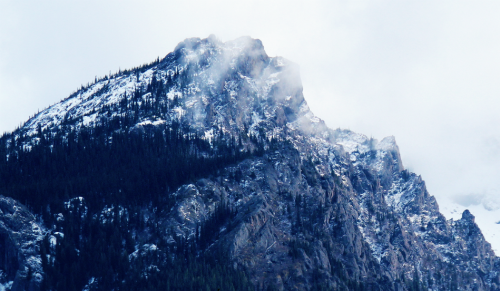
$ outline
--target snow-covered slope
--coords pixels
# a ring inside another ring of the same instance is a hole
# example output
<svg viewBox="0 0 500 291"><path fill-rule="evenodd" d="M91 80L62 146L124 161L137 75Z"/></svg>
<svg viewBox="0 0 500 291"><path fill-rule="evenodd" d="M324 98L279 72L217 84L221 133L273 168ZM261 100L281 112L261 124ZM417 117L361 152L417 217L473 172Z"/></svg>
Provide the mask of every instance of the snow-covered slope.
<svg viewBox="0 0 500 291"><path fill-rule="evenodd" d="M42 111L25 123L17 133L32 137L28 143L38 142L36 135L40 130L56 132L66 129L78 130L83 126L90 126L98 124L104 119L126 116L126 106L135 103L138 107L147 102L165 109L154 112L137 112L138 116L134 121L135 126L181 123L185 123L202 136L210 137L215 129L234 133L243 130L246 125L250 131L256 133L263 127L269 127L268 134L277 123L284 123L287 117L301 122L302 117L316 122L320 122L310 111L302 96L300 79L296 65L280 57L271 58L267 56L260 41L244 37L223 44L212 36L207 39L187 39L176 47L175 51L169 54L162 60L132 71L127 71L103 78L86 88L83 88L64 100ZM161 83L161 91L144 93L149 86L156 86Z"/></svg>

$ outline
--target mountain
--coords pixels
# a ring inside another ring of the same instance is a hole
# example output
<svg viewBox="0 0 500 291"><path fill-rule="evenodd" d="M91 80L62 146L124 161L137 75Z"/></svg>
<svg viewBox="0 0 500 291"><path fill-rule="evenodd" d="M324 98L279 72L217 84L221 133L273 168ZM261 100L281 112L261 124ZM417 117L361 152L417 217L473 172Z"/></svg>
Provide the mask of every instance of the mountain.
<svg viewBox="0 0 500 291"><path fill-rule="evenodd" d="M348 130L330 129L310 111L304 98L297 65L280 57L269 57L260 41L246 37L224 43L211 36L207 39L191 38L182 42L163 59L96 80L58 103L40 112L15 131L0 137L0 224L0 282L6 290L373 290L500 290L500 263L467 209L459 220L446 220L421 177L404 169L395 138L390 136L379 141Z"/></svg>
<svg viewBox="0 0 500 291"><path fill-rule="evenodd" d="M457 200L456 195L454 199L448 199L445 203L444 207L440 207L440 212L448 219L452 218L456 220L461 218L461 214L467 209L474 214L476 223L481 229L486 240L491 243L493 251L497 254L500 254L500 220L499 222L500 214L500 204L498 203L499 195L480 195L474 196L478 201L473 203Z"/></svg>

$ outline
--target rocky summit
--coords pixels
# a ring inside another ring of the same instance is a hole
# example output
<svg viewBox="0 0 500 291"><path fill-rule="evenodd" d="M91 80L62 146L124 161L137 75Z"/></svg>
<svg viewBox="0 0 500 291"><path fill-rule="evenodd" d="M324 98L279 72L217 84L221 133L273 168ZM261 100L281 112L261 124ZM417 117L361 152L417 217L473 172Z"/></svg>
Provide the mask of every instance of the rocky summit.
<svg viewBox="0 0 500 291"><path fill-rule="evenodd" d="M224 43L211 36L206 39L192 38L182 42L163 59L98 79L37 114L14 132L5 134L0 139L0 226L0 289L11 290L458 290L500 290L500 260L491 249L469 211L464 212L460 220L446 220L421 177L404 169L395 137L387 137L380 141L348 130L333 130L311 112L304 98L297 64L280 57L268 57L261 41L245 37Z"/></svg>

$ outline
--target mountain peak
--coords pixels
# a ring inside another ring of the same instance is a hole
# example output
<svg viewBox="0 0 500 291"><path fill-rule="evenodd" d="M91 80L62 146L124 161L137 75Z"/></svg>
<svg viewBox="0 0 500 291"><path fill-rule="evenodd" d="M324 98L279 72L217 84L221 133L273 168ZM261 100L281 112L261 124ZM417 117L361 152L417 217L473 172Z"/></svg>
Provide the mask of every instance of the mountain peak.
<svg viewBox="0 0 500 291"><path fill-rule="evenodd" d="M473 214L467 209L462 213L462 218L460 219L471 222L475 222L475 218Z"/></svg>
<svg viewBox="0 0 500 291"><path fill-rule="evenodd" d="M84 127L99 124L110 118L122 118L127 115L134 114L134 120L130 127L159 124L168 125L175 122L185 124L203 136L212 130L219 130L237 136L246 128L253 134L265 133L267 138L282 132L286 123L291 128L308 131L320 121L310 111L303 97L299 71L297 65L281 57L270 58L266 53L260 40L244 37L223 43L212 35L205 39L189 38L178 44L173 52L160 61L99 79L95 83L81 89L62 101L42 111L26 122L22 128L17 132L19 136L31 137L27 142L32 145L38 143L37 134L41 131L59 132L62 126L77 131ZM264 132L257 128L265 128Z"/></svg>
<svg viewBox="0 0 500 291"><path fill-rule="evenodd" d="M262 43L259 39L252 39L251 37L247 36L240 37L234 40L222 42L214 35L211 35L207 38L203 39L195 37L193 38L188 38L178 44L175 48L173 53L178 56L185 56L187 61L191 60L198 61L201 59L211 56L223 56L223 59L230 60L243 56L242 55L252 59L259 59L265 61L270 61Z"/></svg>

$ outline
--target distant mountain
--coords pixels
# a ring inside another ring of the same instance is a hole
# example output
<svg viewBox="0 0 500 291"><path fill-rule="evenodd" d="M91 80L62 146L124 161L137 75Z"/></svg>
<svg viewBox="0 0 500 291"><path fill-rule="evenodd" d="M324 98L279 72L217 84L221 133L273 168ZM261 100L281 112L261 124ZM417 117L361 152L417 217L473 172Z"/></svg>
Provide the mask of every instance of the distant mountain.
<svg viewBox="0 0 500 291"><path fill-rule="evenodd" d="M40 112L15 131L0 137L0 202L0 282L6 290L417 290L500 290L500 263L467 209L459 220L446 220L421 177L404 169L394 136L379 141L347 130L331 130L310 111L303 96L298 67L286 59L267 56L261 41L245 37L224 43L211 36L206 39L186 39L163 59L100 79L80 89L64 100Z"/></svg>

